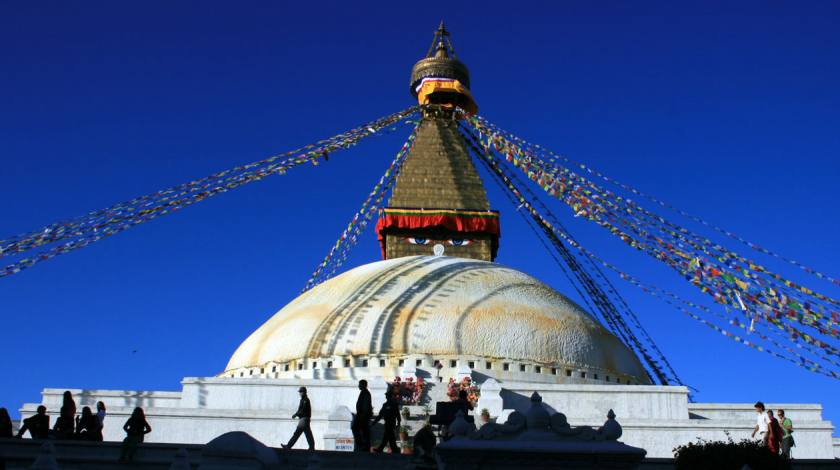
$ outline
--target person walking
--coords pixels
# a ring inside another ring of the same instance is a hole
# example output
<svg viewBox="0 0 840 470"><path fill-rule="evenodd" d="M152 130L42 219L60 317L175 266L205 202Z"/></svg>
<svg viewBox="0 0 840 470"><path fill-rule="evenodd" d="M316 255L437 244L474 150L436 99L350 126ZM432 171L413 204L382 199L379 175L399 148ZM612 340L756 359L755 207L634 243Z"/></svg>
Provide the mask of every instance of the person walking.
<svg viewBox="0 0 840 470"><path fill-rule="evenodd" d="M373 414L371 394L367 388L368 384L366 380L359 380L358 387L360 391L356 404L356 411L351 428L354 436L354 451L361 452L370 452L371 447L370 436L370 421Z"/></svg>
<svg viewBox="0 0 840 470"><path fill-rule="evenodd" d="M784 459L789 460L791 455L791 449L795 444L793 436L793 425L791 420L785 416L785 411L782 409L777 409L777 419L779 422L782 434L781 447L781 454Z"/></svg>
<svg viewBox="0 0 840 470"><path fill-rule="evenodd" d="M291 418L298 418L298 424L290 440L287 444L280 444L285 449L289 449L294 446L301 434L304 434L310 451L315 450L314 439L310 426L311 416L311 404L307 395L307 391L306 387L299 387L300 400L298 410Z"/></svg>
<svg viewBox="0 0 840 470"><path fill-rule="evenodd" d="M46 415L46 407L42 405L37 407L36 414L28 418L24 419L22 427L18 430L17 437L21 438L28 429L29 432L32 439L47 439L49 436L49 416Z"/></svg>
<svg viewBox="0 0 840 470"><path fill-rule="evenodd" d="M384 421L384 433L383 438L379 446L375 450L375 452L382 452L385 446L389 446L393 454L399 453L399 449L396 443L396 429L401 422L399 410L399 403L394 397L393 392L389 389L385 392L386 400L381 409L373 424L375 424L382 420Z"/></svg>
<svg viewBox="0 0 840 470"><path fill-rule="evenodd" d="M126 432L127 436L124 440L119 459L120 462L132 462L134 458L138 445L144 441L144 436L153 430L146 420L144 412L141 407L136 407L133 411L130 417L123 426L123 430Z"/></svg>
<svg viewBox="0 0 840 470"><path fill-rule="evenodd" d="M766 442L769 449L772 453L778 455L780 451L780 447L782 435L782 431L777 419L775 418L772 410L767 410L767 415L769 420L767 436Z"/></svg>
<svg viewBox="0 0 840 470"><path fill-rule="evenodd" d="M0 408L0 438L9 438L13 437L12 428L12 424L10 416L6 408L2 407L4 408Z"/></svg>
<svg viewBox="0 0 840 470"><path fill-rule="evenodd" d="M90 406L83 407L81 417L77 419L75 435L77 439L84 440L101 442L103 440L102 427L99 418L91 412Z"/></svg>
<svg viewBox="0 0 840 470"><path fill-rule="evenodd" d="M753 405L757 413L756 425L752 433L752 437L755 438L757 433L759 438L765 446L767 444L767 435L769 420L765 410L765 405L760 401Z"/></svg>

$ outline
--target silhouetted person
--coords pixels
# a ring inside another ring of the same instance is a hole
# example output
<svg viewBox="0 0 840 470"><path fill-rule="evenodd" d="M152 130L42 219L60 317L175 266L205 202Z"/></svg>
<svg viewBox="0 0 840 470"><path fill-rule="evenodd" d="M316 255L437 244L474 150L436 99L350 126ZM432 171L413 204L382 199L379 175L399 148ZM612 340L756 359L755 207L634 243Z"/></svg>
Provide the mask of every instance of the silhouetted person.
<svg viewBox="0 0 840 470"><path fill-rule="evenodd" d="M106 415L106 408L104 402L100 401L98 401L96 406L97 410L96 415L99 421L102 428L104 429L104 422Z"/></svg>
<svg viewBox="0 0 840 470"><path fill-rule="evenodd" d="M468 412L473 410L473 406L471 402L467 399L467 392L464 390L460 390L458 395L458 399L454 402L458 405L458 410L463 411L464 417L468 416Z"/></svg>
<svg viewBox="0 0 840 470"><path fill-rule="evenodd" d="M119 460L121 462L132 462L137 449L138 444L144 442L144 436L153 430L147 422L142 408L136 407L131 416L124 425L123 428L127 435L123 442L121 453Z"/></svg>
<svg viewBox="0 0 840 470"><path fill-rule="evenodd" d="M12 428L12 424L10 416L6 408L0 408L0 438L9 438L13 437Z"/></svg>
<svg viewBox="0 0 840 470"><path fill-rule="evenodd" d="M358 386L360 392L356 404L356 413L353 421L352 428L355 440L354 443L354 450L362 452L370 452L371 445L370 432L370 421L373 415L372 402L370 393L367 389L367 380L360 380Z"/></svg>
<svg viewBox="0 0 840 470"><path fill-rule="evenodd" d="M300 401L299 408L292 418L298 418L298 424L290 440L287 444L281 444L284 449L292 448L297 441L301 434L305 434L309 450L314 450L314 438L310 427L311 413L311 405L307 395L307 391L305 387L299 387Z"/></svg>
<svg viewBox="0 0 840 470"><path fill-rule="evenodd" d="M17 433L17 437L22 437L27 430L29 431L32 439L47 439L49 435L49 416L46 415L46 407L42 405L37 407L37 414L23 420L23 424Z"/></svg>
<svg viewBox="0 0 840 470"><path fill-rule="evenodd" d="M103 442L102 427L98 417L92 413L90 407L87 406L83 407L81 417L77 419L76 426L76 437L81 440L98 441Z"/></svg>
<svg viewBox="0 0 840 470"><path fill-rule="evenodd" d="M382 452L385 446L389 445L393 454L400 453L396 443L396 428L401 422L399 410L399 404L392 393L390 389L385 394L386 400L373 423L376 424L380 419L384 421L384 435L379 447L374 450L377 452Z"/></svg>
<svg viewBox="0 0 840 470"><path fill-rule="evenodd" d="M428 463L432 463L436 461L433 454L437 442L437 439L432 430L429 421L427 420L422 428L418 431L414 437L414 453L416 457Z"/></svg>
<svg viewBox="0 0 840 470"><path fill-rule="evenodd" d="M63 402L59 416L56 421L53 429L56 439L72 439L74 436L76 405L73 399L70 391L65 391L63 395Z"/></svg>

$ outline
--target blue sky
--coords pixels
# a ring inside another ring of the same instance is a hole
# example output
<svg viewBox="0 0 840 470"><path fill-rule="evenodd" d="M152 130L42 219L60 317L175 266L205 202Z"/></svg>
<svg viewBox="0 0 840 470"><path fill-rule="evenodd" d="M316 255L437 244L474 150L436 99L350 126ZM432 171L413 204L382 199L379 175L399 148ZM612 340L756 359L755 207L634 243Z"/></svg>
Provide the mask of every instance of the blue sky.
<svg viewBox="0 0 840 470"><path fill-rule="evenodd" d="M840 36L835 25L840 9L835 2L781 3L563 2L454 4L438 8L407 3L305 2L35 2L0 3L0 237L8 236L315 141L411 105L407 84L411 65L424 54L439 20L445 18L460 58L471 68L474 95L484 116L508 130L567 155L770 248L828 273L840 274L838 189L840 138ZM211 199L0 281L0 305L4 350L0 380L0 404L14 411L24 402L37 401L42 387L178 390L181 377L218 374L242 339L296 295L397 151L406 133L376 138L330 159L329 164L295 170ZM737 345L627 284L619 287L682 377L704 402L822 402L827 418L840 423L839 383ZM488 184L492 205L503 212L499 262L524 270L568 294L571 289L494 185ZM678 276L555 206L577 236L594 251L637 276L691 298L699 298ZM369 230L349 261L357 265L379 259L375 235ZM836 298L840 290L782 267L791 277Z"/></svg>

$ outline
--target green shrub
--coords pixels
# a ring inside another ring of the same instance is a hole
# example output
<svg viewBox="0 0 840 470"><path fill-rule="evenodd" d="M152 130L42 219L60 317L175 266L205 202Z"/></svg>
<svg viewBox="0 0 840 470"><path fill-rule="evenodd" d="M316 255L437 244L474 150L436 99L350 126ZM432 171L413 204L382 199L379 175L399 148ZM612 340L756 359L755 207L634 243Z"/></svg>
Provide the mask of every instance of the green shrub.
<svg viewBox="0 0 840 470"><path fill-rule="evenodd" d="M764 469L789 469L788 463L780 456L771 452L768 448L753 440L745 439L735 443L727 432L727 441L711 441L698 438L696 442L693 442L674 448L675 466L677 470L713 469L726 470L740 470L746 465L755 470Z"/></svg>

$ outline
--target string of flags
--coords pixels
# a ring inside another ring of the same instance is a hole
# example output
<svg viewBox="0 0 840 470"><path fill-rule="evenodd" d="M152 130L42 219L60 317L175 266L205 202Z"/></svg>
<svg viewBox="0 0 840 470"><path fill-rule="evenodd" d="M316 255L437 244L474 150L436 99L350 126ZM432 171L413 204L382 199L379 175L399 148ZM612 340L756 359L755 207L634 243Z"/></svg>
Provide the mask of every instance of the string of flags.
<svg viewBox="0 0 840 470"><path fill-rule="evenodd" d="M508 195L517 206L517 210L524 208L529 215L538 225L578 280L586 294L606 321L609 328L623 343L640 357L652 380L664 385L682 383L672 366L626 305L624 315L620 312L606 294L610 287L596 283L595 279L573 259L556 234L556 229L533 205L530 198L526 198L527 188L521 188L513 181L517 178L502 165L500 159L494 159L490 148L482 144L477 135L461 126L462 131L467 138L467 142L480 162L485 164L493 175L496 176L501 186L509 191ZM633 326L627 323L624 316L636 320ZM638 337L643 338L647 346Z"/></svg>
<svg viewBox="0 0 840 470"><path fill-rule="evenodd" d="M0 240L0 258L18 255L20 259L0 268L0 278L15 274L38 263L87 246L105 237L119 233L132 227L249 183L261 180L271 175L282 175L292 168L308 163L315 165L327 160L330 154L353 146L363 139L407 119L416 114L419 108L415 106L362 125L346 132L288 152L226 170L192 181L142 196L72 219L51 224L35 231ZM43 248L33 254L25 254L39 248Z"/></svg>
<svg viewBox="0 0 840 470"><path fill-rule="evenodd" d="M555 153L537 144L533 144L496 126L480 116L476 116L476 119L493 131L501 134L531 152L540 153L547 156L547 161L553 165L560 159L571 168L576 168L589 174L593 175L607 183L614 185L634 195L647 200L661 207L672 211L686 218L711 229L727 237L737 241L741 244L761 253L783 261L796 267L805 272L818 278L823 279L835 285L840 286L840 279L836 278L804 264L745 239L737 234L712 223L698 216L670 204L627 184L610 177L595 169L585 164L575 161L564 155Z"/></svg>
<svg viewBox="0 0 840 470"><path fill-rule="evenodd" d="M840 338L838 305L840 301L796 283L744 256L670 221L633 201L598 185L581 173L577 173L559 164L556 156L493 126L481 117L467 117L465 122L476 134L489 153L495 153L499 160L515 168L549 195L565 203L577 217L583 217L602 227L631 247L647 254L678 272L682 277L727 310L733 310L747 321L731 318L729 324L745 330L749 339L732 333L688 310L684 312L740 343L784 358L814 372L840 378L832 366L838 364L831 357L840 357L835 340ZM797 351L809 352L816 357L808 358ZM768 333L780 337L781 341L770 337ZM636 279L624 274L621 279ZM759 342L771 344L771 349ZM564 239L573 246L580 245ZM704 314L711 311L700 309Z"/></svg>
<svg viewBox="0 0 840 470"><path fill-rule="evenodd" d="M359 237L373 217L382 206L383 199L392 187L415 140L419 126L418 121L408 138L396 155L391 163L361 206L360 210L354 215L327 255L314 271L302 290L304 292L331 278L347 259L351 248L356 245Z"/></svg>

